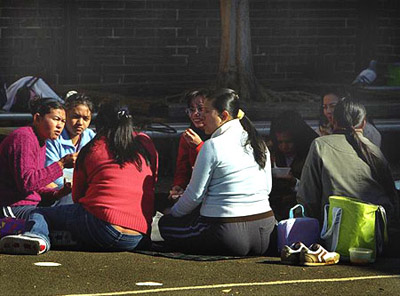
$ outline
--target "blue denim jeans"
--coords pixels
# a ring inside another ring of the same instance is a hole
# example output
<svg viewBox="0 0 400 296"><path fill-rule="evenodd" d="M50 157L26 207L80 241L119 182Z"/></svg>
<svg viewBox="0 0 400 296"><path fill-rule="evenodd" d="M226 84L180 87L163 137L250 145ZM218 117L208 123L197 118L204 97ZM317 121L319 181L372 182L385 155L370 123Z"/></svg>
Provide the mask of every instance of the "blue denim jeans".
<svg viewBox="0 0 400 296"><path fill-rule="evenodd" d="M80 248L90 250L113 251L129 251L134 250L142 239L144 235L129 235L121 233L110 224L97 218L88 212L79 204L61 206L45 208L38 208L31 213L27 220L24 235L42 238L46 243L49 251L50 245L49 233L54 230L61 231L69 231L74 239L78 242Z"/></svg>

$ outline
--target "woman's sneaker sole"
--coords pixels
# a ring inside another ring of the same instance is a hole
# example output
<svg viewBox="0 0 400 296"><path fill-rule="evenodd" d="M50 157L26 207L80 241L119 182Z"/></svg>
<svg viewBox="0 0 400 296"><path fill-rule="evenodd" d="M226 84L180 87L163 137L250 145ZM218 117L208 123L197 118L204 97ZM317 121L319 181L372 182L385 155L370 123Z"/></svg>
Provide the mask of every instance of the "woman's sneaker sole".
<svg viewBox="0 0 400 296"><path fill-rule="evenodd" d="M3 237L0 241L0 253L11 254L34 255L42 254L42 253L46 252L46 245L44 241L40 238L30 237L22 235L11 235Z"/></svg>
<svg viewBox="0 0 400 296"><path fill-rule="evenodd" d="M335 257L330 259L329 259L324 262L304 262L303 265L308 266L318 266L333 265L338 263L339 261L339 257Z"/></svg>

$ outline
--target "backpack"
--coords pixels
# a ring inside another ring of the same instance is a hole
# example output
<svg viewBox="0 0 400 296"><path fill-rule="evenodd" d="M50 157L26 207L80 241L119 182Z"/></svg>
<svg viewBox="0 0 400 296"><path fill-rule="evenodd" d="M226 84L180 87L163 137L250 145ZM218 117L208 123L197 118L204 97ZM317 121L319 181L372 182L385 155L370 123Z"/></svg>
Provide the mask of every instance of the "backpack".
<svg viewBox="0 0 400 296"><path fill-rule="evenodd" d="M39 77L32 77L31 79L26 82L23 86L19 88L17 92L15 97L15 101L10 110L12 112L29 113L29 100L36 96L35 92L31 89L39 79Z"/></svg>

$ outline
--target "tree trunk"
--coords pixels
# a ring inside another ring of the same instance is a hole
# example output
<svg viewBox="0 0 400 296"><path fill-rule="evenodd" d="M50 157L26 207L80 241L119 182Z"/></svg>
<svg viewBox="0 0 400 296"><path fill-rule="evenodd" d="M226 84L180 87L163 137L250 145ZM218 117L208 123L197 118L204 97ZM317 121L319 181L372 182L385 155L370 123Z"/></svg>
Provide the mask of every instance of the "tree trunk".
<svg viewBox="0 0 400 296"><path fill-rule="evenodd" d="M264 101L269 99L270 95L259 83L255 77L252 59L251 40L249 14L249 0L220 0L221 22L222 31L221 38L221 46L219 70L217 77L217 86L230 88L236 90L240 95L241 99L250 101L251 100Z"/></svg>

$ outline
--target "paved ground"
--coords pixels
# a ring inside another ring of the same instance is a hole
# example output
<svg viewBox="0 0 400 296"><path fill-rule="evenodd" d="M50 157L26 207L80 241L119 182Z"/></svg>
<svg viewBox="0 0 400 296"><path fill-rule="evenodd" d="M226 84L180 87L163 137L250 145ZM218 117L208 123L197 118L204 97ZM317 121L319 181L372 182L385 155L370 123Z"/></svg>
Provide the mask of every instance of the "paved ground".
<svg viewBox="0 0 400 296"><path fill-rule="evenodd" d="M357 266L342 262L336 266L308 267L281 265L278 257L258 257L242 259L206 262L178 260L127 252L119 253L95 253L52 250L42 256L14 256L0 254L0 295L134 295L138 294L177 295L333 295L399 295L400 283L400 258L380 258L376 263L365 266ZM164 176L158 186L157 192L164 192L168 190L171 179ZM62 265L49 267L36 266L36 262L54 262ZM160 286L138 286L137 283L154 282L161 284Z"/></svg>
<svg viewBox="0 0 400 296"><path fill-rule="evenodd" d="M399 295L400 283L400 259L383 258L374 264L360 267L342 263L334 266L314 267L289 266L280 264L278 258L265 257L207 262L189 261L156 257L133 253L96 253L61 251L51 251L42 256L22 256L0 255L0 295L133 295L137 294L178 295ZM47 267L35 266L36 262L54 262L62 264L56 267ZM141 282L160 282L161 286L137 286Z"/></svg>
<svg viewBox="0 0 400 296"><path fill-rule="evenodd" d="M336 266L308 267L281 265L279 257L257 257L241 259L201 262L166 258L126 252L118 253L96 253L52 250L46 254L38 256L22 256L0 255L0 295L134 295L138 294L151 295L303 295L399 295L400 283L400 258L380 258L376 263L365 266L357 266L342 262ZM157 193L167 192L172 181L170 177L163 176L157 187ZM48 267L36 266L36 262L54 262L62 265ZM161 284L160 286L138 286L137 283L153 282Z"/></svg>

